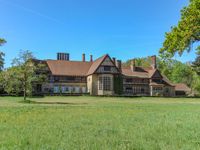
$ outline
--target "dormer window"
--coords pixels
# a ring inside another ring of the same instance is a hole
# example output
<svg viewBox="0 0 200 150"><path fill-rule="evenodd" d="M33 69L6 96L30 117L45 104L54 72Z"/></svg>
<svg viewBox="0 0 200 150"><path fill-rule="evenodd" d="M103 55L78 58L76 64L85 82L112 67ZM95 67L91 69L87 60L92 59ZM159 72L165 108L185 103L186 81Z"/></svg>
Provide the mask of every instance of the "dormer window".
<svg viewBox="0 0 200 150"><path fill-rule="evenodd" d="M111 71L111 66L104 66L104 71L108 71L107 72Z"/></svg>

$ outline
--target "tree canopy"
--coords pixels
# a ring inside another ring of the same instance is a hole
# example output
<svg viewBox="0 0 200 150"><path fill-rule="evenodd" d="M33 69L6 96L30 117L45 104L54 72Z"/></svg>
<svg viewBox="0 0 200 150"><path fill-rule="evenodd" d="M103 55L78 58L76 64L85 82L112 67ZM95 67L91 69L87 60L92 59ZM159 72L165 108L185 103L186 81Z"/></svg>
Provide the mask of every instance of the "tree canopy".
<svg viewBox="0 0 200 150"><path fill-rule="evenodd" d="M3 68L4 64L4 58L5 54L4 53L0 51L0 72ZM0 39L0 46L1 46L6 43L6 40L1 38Z"/></svg>
<svg viewBox="0 0 200 150"><path fill-rule="evenodd" d="M0 87L4 88L5 92L9 94L10 95L19 95L23 94L24 96L24 100L26 100L27 95L31 95L33 93L33 89L34 85L38 83L42 83L46 81L46 75L45 73L41 73L41 71L45 71L46 67L47 66L39 63L35 63L34 58L34 57L31 51L27 50L23 51L21 51L18 56L19 57L14 58L12 63L12 67L9 68L1 73L0 79L1 83L0 82Z"/></svg>
<svg viewBox="0 0 200 150"><path fill-rule="evenodd" d="M166 32L165 38L165 42L164 40L163 46L160 50L161 56L165 58L166 57L173 57L177 52L180 56L185 51L189 52L191 50L194 43L197 43L197 50L199 50L200 48L199 44L200 36L200 0L190 0L190 4L186 7L184 7L181 11L181 17L179 21L177 26L175 26L171 27L171 31L167 33Z"/></svg>

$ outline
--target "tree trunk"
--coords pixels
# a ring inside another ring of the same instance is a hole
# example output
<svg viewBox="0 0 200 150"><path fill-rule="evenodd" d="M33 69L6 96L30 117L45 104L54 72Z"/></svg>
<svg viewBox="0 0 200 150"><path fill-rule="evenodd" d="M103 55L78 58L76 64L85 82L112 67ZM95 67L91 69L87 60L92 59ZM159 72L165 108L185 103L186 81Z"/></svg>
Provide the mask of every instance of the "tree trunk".
<svg viewBox="0 0 200 150"><path fill-rule="evenodd" d="M26 101L26 84L23 86L25 86L24 89L24 101Z"/></svg>
<svg viewBox="0 0 200 150"><path fill-rule="evenodd" d="M25 72L24 75L24 101L26 101L27 86L26 84L27 82L27 76Z"/></svg>

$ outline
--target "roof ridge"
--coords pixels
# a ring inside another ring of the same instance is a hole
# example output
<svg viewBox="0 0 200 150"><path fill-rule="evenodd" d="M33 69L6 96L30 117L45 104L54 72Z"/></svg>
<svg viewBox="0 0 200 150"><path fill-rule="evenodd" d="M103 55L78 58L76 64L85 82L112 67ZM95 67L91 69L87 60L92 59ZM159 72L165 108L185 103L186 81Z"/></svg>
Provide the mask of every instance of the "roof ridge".
<svg viewBox="0 0 200 150"><path fill-rule="evenodd" d="M80 61L72 60L68 61L64 60L44 60L47 61L52 61L65 62L77 62L88 63L92 63L94 62L88 61Z"/></svg>

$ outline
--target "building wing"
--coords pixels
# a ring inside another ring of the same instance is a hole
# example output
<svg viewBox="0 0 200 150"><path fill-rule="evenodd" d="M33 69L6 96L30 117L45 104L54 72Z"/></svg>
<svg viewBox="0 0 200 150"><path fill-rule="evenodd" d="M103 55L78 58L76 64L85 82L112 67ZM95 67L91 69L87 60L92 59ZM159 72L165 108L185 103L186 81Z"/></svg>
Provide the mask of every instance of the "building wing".
<svg viewBox="0 0 200 150"><path fill-rule="evenodd" d="M57 60L47 60L47 64L52 74L52 75L65 76L86 76L88 71L92 65L94 63L90 62L74 61Z"/></svg>

